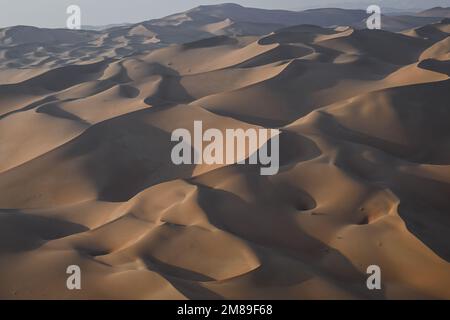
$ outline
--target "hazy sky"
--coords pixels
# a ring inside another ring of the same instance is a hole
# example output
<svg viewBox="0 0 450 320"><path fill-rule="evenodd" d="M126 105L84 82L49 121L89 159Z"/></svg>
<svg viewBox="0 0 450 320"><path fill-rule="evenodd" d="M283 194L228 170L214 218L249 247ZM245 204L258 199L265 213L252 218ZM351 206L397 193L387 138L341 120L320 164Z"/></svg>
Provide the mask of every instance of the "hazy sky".
<svg viewBox="0 0 450 320"><path fill-rule="evenodd" d="M234 2L247 6L263 8L274 8L296 10L307 8L329 6L345 7L352 4L361 6L365 3L382 3L389 7L402 8L410 8L429 7L437 5L445 5L450 6L450 0L373 0L369 1L353 0L238 0L232 1L226 0L110 0L0 0L0 27L16 25L31 25L45 27L64 27L67 19L66 8L72 4L80 5L82 12L82 25L103 25L116 23L145 21L149 19L162 17L173 13L183 11L202 4L216 4L226 2Z"/></svg>

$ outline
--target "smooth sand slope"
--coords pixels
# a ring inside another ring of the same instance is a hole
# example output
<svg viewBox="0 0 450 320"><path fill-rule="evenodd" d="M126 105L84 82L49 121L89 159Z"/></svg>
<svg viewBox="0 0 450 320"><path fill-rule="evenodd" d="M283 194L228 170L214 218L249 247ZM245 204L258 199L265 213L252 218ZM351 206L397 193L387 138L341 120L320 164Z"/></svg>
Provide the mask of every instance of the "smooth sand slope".
<svg viewBox="0 0 450 320"><path fill-rule="evenodd" d="M230 37L225 35L148 52L97 59L94 48L76 44L91 34L75 33L66 59L58 60L36 50L9 52L2 59L0 94L0 298L15 299L95 298L128 299L246 299L250 298L303 299L450 299L450 41L450 24L446 21L398 33L340 28L335 30L308 25L294 26L261 36ZM277 176L260 176L258 166L173 165L170 158L172 130L179 128L193 129L194 120L202 120L206 128L277 128L281 130L281 168ZM366 267L375 264L382 268L382 291L369 291L366 286ZM66 267L74 264L82 268L82 291L66 290ZM129 34L151 40L153 36L147 28L135 27ZM108 35L97 45L105 50L114 50L108 44ZM208 25L209 32L226 27L228 23ZM6 64L11 60L27 63L27 68Z"/></svg>

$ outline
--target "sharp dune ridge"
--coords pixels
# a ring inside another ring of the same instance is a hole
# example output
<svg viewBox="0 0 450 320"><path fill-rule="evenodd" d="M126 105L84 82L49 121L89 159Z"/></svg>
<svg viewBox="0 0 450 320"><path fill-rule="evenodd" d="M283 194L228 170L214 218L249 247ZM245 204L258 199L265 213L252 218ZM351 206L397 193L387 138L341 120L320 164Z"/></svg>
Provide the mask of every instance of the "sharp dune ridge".
<svg viewBox="0 0 450 320"><path fill-rule="evenodd" d="M152 26L169 27L180 40L169 46L156 43L160 33L147 26L149 22L134 26L120 26L101 31L40 30L22 26L1 31L0 64L0 298L14 299L430 299L450 299L450 125L450 23L446 19L399 32L363 30L355 27L327 28L311 24L280 26L275 20L276 12L258 11L251 22L236 24L241 14L250 12L237 5L202 7L152 22ZM191 130L196 119L209 128L280 128L280 172L273 176L260 176L256 167L232 165L172 165L170 134L179 127ZM83 272L83 291L66 290L67 265L79 265ZM366 286L367 265L381 266L383 283L382 290L369 291ZM204 27L195 40L175 32L177 24L190 22ZM220 32L214 37L203 37L230 27L265 31L241 35Z"/></svg>

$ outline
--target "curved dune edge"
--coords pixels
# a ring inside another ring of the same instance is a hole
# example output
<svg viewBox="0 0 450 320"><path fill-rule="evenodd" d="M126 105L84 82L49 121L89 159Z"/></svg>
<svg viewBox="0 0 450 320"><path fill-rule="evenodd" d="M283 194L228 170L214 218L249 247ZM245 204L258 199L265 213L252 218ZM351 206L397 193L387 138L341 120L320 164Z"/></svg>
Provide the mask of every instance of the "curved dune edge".
<svg viewBox="0 0 450 320"><path fill-rule="evenodd" d="M262 37L217 37L118 59L94 60L52 67L37 66L12 76L10 70L0 72L13 80L0 86L0 297L10 299L38 298L43 299L271 299L450 299L450 257L449 244L450 139L449 25L444 22L400 33L302 26L287 28ZM276 176L262 177L256 167L235 165L221 166L174 166L170 159L172 130L183 127L192 130L194 120L201 120L207 128L279 128L282 132L280 140L281 170ZM83 291L67 291L65 269L75 263L83 270ZM366 267L375 264L382 268L383 286L381 292L366 289ZM152 36L144 26L133 28L132 34ZM206 27L210 30L230 25L230 20Z"/></svg>

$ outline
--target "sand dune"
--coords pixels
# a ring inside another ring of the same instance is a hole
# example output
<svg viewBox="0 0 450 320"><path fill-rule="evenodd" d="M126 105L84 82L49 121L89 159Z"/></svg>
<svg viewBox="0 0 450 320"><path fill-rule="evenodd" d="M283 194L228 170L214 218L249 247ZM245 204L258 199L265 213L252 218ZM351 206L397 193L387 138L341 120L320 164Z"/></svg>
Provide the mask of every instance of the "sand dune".
<svg viewBox="0 0 450 320"><path fill-rule="evenodd" d="M450 93L450 25L447 20L397 33L346 28L327 28L306 24L271 30L266 24L277 24L276 14L286 14L295 25L297 13L244 10L237 6L202 7L157 21L131 26L121 26L98 32L27 30L24 26L1 31L0 142L0 297L10 299L41 298L142 299L432 299L450 299L450 200L450 129L448 125ZM232 165L173 165L170 159L172 131L180 127L193 131L193 121L201 119L207 128L279 128L282 132L280 139L281 169L276 176L260 176L256 167ZM158 49L164 27L169 37L186 38L176 26L201 21L202 31L194 41ZM83 291L66 290L66 268L74 263L83 269ZM375 264L382 268L383 286L379 291L366 290L366 267ZM335 25L345 13L351 26L352 12L329 10ZM252 30L247 36L233 36L228 30ZM324 10L300 13L312 17L323 17ZM29 34L42 35L33 39L46 44L30 43ZM254 21L239 22L250 11ZM60 49L52 43L62 41L68 46ZM201 40L204 34L217 36Z"/></svg>
<svg viewBox="0 0 450 320"><path fill-rule="evenodd" d="M419 13L418 12L418 16L431 17L437 17L446 18L450 18L450 7L437 7L426 10L423 11Z"/></svg>
<svg viewBox="0 0 450 320"><path fill-rule="evenodd" d="M88 28L82 31L76 31L61 29L44 29L26 26L18 26L0 29L0 69L9 70L8 77L1 82L17 82L26 77L24 69L29 67L42 69L53 68L64 65L78 64L82 61L93 62L109 58L119 58L176 44L191 42L214 36L261 36L286 27L302 24L310 24L325 27L350 26L356 28L366 28L365 22L368 16L365 10L327 9L317 9L301 11L273 10L243 7L235 4L200 6L190 10L159 19L150 20L135 24L126 24L99 28ZM425 12L414 16L383 16L383 29L390 31L403 31L439 21L445 14L429 15ZM440 12L447 9L439 9Z"/></svg>

